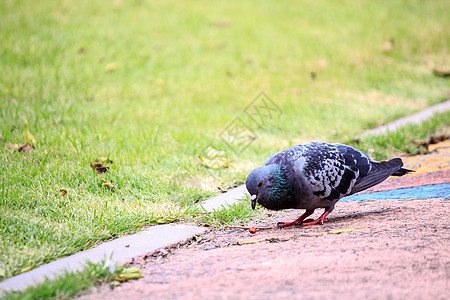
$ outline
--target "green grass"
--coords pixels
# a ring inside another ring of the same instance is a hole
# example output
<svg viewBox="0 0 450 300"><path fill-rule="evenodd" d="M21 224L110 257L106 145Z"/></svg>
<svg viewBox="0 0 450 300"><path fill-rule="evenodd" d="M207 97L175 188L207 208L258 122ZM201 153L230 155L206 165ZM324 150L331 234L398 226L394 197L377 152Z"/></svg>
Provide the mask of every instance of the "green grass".
<svg viewBox="0 0 450 300"><path fill-rule="evenodd" d="M94 264L94 263L89 262L84 266L82 270L74 272L66 272L60 276L51 280L46 277L45 281L37 285L18 292L9 292L2 296L2 300L22 300L45 299L67 299L80 293L80 292L88 289L94 285L100 285L105 283L114 282L116 275L120 274L125 268L125 267L115 265L112 269L106 265L106 261L103 262Z"/></svg>
<svg viewBox="0 0 450 300"><path fill-rule="evenodd" d="M395 155L416 155L427 152L426 147L417 144L417 141L429 139L435 133L444 134L450 137L450 112L446 112L437 114L428 120L418 125L412 124L406 125L395 131L380 135L373 135L363 136L359 141L348 141L349 144L362 150L370 154L376 159L380 160L387 159Z"/></svg>
<svg viewBox="0 0 450 300"><path fill-rule="evenodd" d="M414 112L448 97L448 80L431 75L432 65L450 65L449 1L391 1L384 3L369 1L301 1L229 1L212 4L206 1L33 1L5 0L0 2L0 247L0 277L7 278L28 267L33 267L92 246L102 241L133 232L163 216L174 214L217 192L217 187L225 189L244 181L248 172L270 154L297 143L312 140L339 142L348 140L363 130ZM261 91L265 92L284 113L268 121L262 129L250 124L257 137L247 149L237 156L217 136L238 116L249 122L243 110ZM225 157L233 167L207 170L197 159L209 145L226 152ZM6 147L6 144L23 144L25 128L35 137L36 151L23 154ZM88 165L98 157L110 157L114 162L107 174L96 175ZM395 38L395 48L387 54L382 51L383 43L391 38ZM117 186L117 192L102 186L102 177ZM69 191L65 196L60 196L60 188ZM311 72L318 74L314 81Z"/></svg>
<svg viewBox="0 0 450 300"><path fill-rule="evenodd" d="M244 225L252 218L261 217L262 213L261 210L253 210L249 204L250 200L248 196L239 202L231 205L227 207L223 206L220 208L216 209L209 213L204 213L195 218L201 225L214 226L212 227L220 228L226 225Z"/></svg>

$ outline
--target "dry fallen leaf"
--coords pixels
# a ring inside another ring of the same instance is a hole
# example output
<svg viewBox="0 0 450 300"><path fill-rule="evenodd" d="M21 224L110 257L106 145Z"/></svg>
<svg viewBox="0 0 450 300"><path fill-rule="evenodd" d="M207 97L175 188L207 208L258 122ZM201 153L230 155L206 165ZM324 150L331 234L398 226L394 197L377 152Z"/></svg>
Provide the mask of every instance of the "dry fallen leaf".
<svg viewBox="0 0 450 300"><path fill-rule="evenodd" d="M224 158L222 157L217 157L213 159L208 159L203 157L199 155L197 155L197 156L200 161L204 165L208 168L215 169L229 167L235 168Z"/></svg>
<svg viewBox="0 0 450 300"><path fill-rule="evenodd" d="M98 174L100 174L104 173L108 171L109 167L103 165L102 163L98 162L94 162L90 164L91 168Z"/></svg>
<svg viewBox="0 0 450 300"><path fill-rule="evenodd" d="M145 276L141 273L139 268L131 267L133 268L128 268L124 269L121 273L117 275L115 279L120 282L136 279L138 279L143 277Z"/></svg>
<svg viewBox="0 0 450 300"><path fill-rule="evenodd" d="M110 63L105 66L105 71L110 71L114 70L118 68L118 63L114 62Z"/></svg>
<svg viewBox="0 0 450 300"><path fill-rule="evenodd" d="M197 243L198 242L199 242L203 240L203 237L196 235L194 235L193 237Z"/></svg>
<svg viewBox="0 0 450 300"><path fill-rule="evenodd" d="M90 165L93 170L96 171L97 174L101 174L107 172L109 168L109 166L106 166L102 163L109 164L113 164L113 161L107 157L99 157L94 160L94 162L91 162Z"/></svg>
<svg viewBox="0 0 450 300"><path fill-rule="evenodd" d="M442 77L446 77L450 76L450 68L439 67L435 67L433 70L434 75L437 76Z"/></svg>
<svg viewBox="0 0 450 300"><path fill-rule="evenodd" d="M241 241L237 241L233 244L236 245L241 245L252 244L268 241L268 239L260 239L258 240L252 240L240 242Z"/></svg>
<svg viewBox="0 0 450 300"><path fill-rule="evenodd" d="M149 223L154 224L166 224L171 223L177 220L180 217L177 215L167 215L169 216L164 216L158 217L150 221L152 222Z"/></svg>
<svg viewBox="0 0 450 300"><path fill-rule="evenodd" d="M112 160L107 157L99 157L101 158L97 158L94 162L103 162L107 164L112 164L113 162Z"/></svg>
<svg viewBox="0 0 450 300"><path fill-rule="evenodd" d="M157 84L162 87L163 85L164 87L165 83L163 79L159 78L157 81Z"/></svg>
<svg viewBox="0 0 450 300"><path fill-rule="evenodd" d="M367 227L365 226L360 226L362 227L357 227L344 229L338 230L334 230L323 233L325 234L339 234L345 232L350 232L356 229L359 229Z"/></svg>
<svg viewBox="0 0 450 300"><path fill-rule="evenodd" d="M26 153L32 151L34 151L36 149L33 145L29 144L26 144L22 145L22 146L18 148L18 152Z"/></svg>
<svg viewBox="0 0 450 300"><path fill-rule="evenodd" d="M204 156L198 155L197 156L201 163L207 167L208 168L217 169L219 168L230 167L234 168L234 166L230 164L228 159L224 157L225 153L226 152L215 149L211 147L209 147L203 152Z"/></svg>
<svg viewBox="0 0 450 300"><path fill-rule="evenodd" d="M206 149L206 153L207 157L212 158L217 157L221 157L225 155L225 152L223 151L218 150L211 147L209 147Z"/></svg>
<svg viewBox="0 0 450 300"><path fill-rule="evenodd" d="M20 273L28 272L29 271L33 269L33 267L31 266L27 266L29 267L26 267L22 269L21 269Z"/></svg>
<svg viewBox="0 0 450 300"><path fill-rule="evenodd" d="M102 179L102 185L111 189L117 190L117 189L111 182L107 180L102 178L101 181Z"/></svg>
<svg viewBox="0 0 450 300"><path fill-rule="evenodd" d="M60 196L64 196L69 192L65 189L62 189L61 187L60 192Z"/></svg>
<svg viewBox="0 0 450 300"><path fill-rule="evenodd" d="M394 38L392 38L390 39L383 44L383 52L388 53L392 51L394 47L395 43L395 42Z"/></svg>

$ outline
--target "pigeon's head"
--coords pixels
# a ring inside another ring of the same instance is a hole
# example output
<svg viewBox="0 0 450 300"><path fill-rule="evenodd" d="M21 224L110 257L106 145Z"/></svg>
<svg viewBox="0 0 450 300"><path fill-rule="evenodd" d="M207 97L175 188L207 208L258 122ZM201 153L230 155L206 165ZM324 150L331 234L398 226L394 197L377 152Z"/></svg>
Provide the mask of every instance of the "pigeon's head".
<svg viewBox="0 0 450 300"><path fill-rule="evenodd" d="M251 205L254 210L257 202L258 203L267 208L272 209L278 209L279 204L287 192L286 186L287 184L286 177L279 165L270 165L256 168L248 175L246 182L246 186L251 196Z"/></svg>

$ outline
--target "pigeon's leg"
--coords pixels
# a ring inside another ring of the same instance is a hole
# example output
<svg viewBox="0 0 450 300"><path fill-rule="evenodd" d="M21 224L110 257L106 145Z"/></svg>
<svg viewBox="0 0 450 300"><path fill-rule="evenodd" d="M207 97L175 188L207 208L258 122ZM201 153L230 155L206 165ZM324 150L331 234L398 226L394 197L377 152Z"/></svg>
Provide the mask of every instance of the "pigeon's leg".
<svg viewBox="0 0 450 300"><path fill-rule="evenodd" d="M329 221L325 218L332 212L327 209L326 209L322 215L317 219L306 223L303 223L302 226L306 226L319 224L323 225L323 223Z"/></svg>
<svg viewBox="0 0 450 300"><path fill-rule="evenodd" d="M306 217L307 217L314 213L314 210L306 210L304 214L302 214L299 218L292 222L278 222L277 226L280 228L288 227L290 226L297 225L301 225Z"/></svg>

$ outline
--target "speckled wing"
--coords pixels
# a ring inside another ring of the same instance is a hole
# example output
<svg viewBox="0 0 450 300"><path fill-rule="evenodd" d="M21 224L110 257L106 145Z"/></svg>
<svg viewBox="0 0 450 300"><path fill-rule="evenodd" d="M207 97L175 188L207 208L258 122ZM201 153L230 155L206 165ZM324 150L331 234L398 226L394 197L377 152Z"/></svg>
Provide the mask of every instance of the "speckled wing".
<svg viewBox="0 0 450 300"><path fill-rule="evenodd" d="M365 171L369 162L368 158L355 149L343 149L341 145L322 143L310 143L305 145L306 149L296 164L303 164L302 172L312 191L314 195L325 200L336 201L351 192L361 172ZM361 165L361 170L357 167Z"/></svg>

